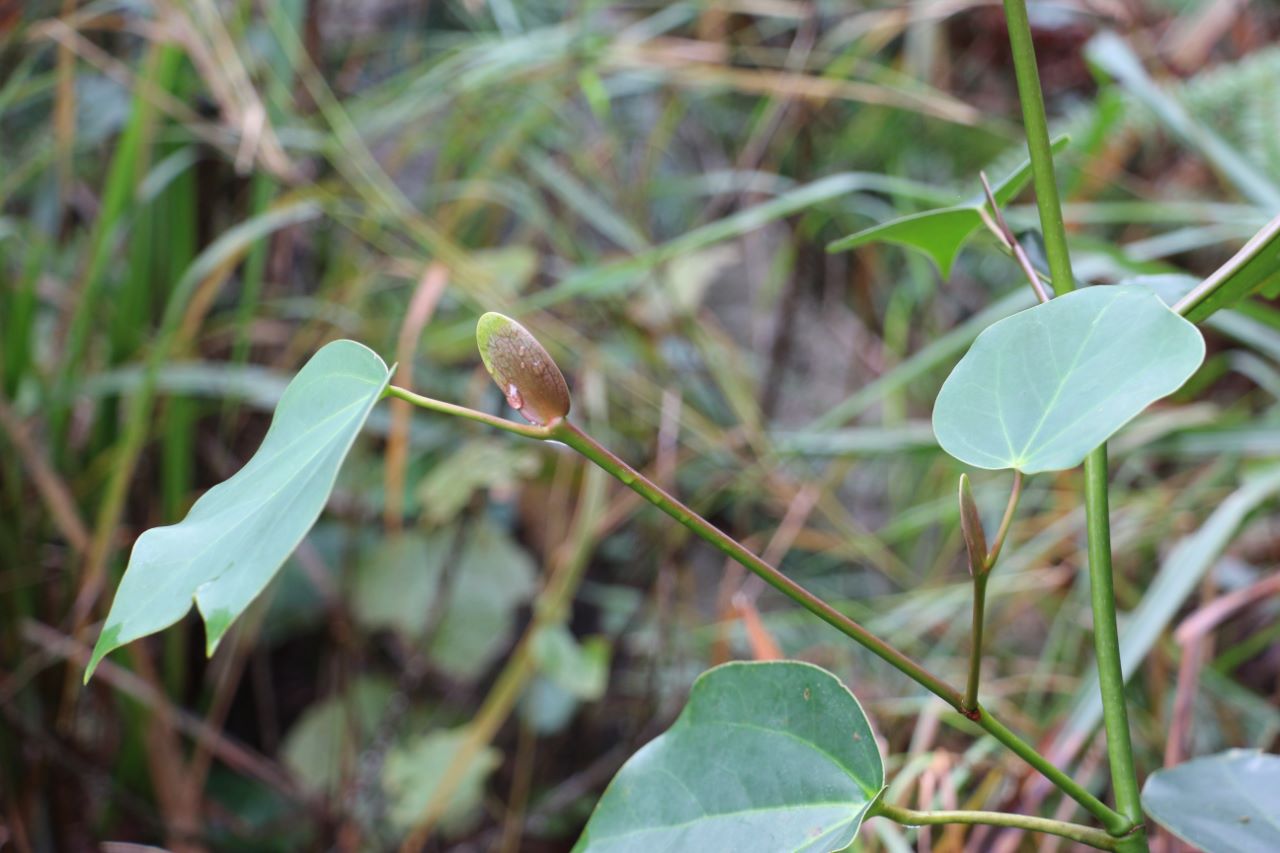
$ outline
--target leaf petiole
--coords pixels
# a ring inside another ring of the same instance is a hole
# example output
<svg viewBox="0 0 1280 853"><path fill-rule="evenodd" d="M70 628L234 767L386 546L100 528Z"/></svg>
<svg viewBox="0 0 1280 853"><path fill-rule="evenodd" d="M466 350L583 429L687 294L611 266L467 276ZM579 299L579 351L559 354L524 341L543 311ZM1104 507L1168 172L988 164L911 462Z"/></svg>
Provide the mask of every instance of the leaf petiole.
<svg viewBox="0 0 1280 853"><path fill-rule="evenodd" d="M921 811L894 806L881 801L873 809L870 817L883 817L906 826L920 826L954 824L983 825L1006 827L1050 834L1076 841L1098 849L1112 851L1119 850L1122 839L1109 834L1103 830L1072 823L1032 816L990 811L964 810L939 810Z"/></svg>
<svg viewBox="0 0 1280 853"><path fill-rule="evenodd" d="M554 438L548 426L521 423L459 405L438 400L420 395L395 385L389 385L383 396L399 399L421 408L455 416L496 427L505 431L533 439L546 440Z"/></svg>

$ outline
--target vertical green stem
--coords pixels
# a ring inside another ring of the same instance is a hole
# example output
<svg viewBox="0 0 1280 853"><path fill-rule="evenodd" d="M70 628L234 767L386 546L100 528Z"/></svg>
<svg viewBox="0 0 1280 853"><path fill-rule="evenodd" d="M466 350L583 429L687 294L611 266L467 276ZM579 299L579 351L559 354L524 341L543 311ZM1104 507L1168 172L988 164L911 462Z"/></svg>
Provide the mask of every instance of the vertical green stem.
<svg viewBox="0 0 1280 853"><path fill-rule="evenodd" d="M1010 528L1022 490L1023 474L1015 469L1011 492L995 539L989 550L977 556L970 547L970 571L973 583L972 626L972 636L968 677L964 697L966 711L978 709L978 694L980 681L985 619L985 603L989 574L997 562ZM962 478L962 517L968 503L974 516L969 523L978 527L977 536L981 542L981 520L976 515L976 508L968 491L967 478ZM984 545L978 544L977 549L983 549ZM966 540L971 536L966 530Z"/></svg>
<svg viewBox="0 0 1280 853"><path fill-rule="evenodd" d="M1112 572L1109 518L1107 450L1105 444L1090 453L1085 462L1085 494L1088 534L1089 565L1095 649L1103 704L1108 754L1118 811L1137 824L1142 821L1139 785L1133 760L1120 655Z"/></svg>
<svg viewBox="0 0 1280 853"><path fill-rule="evenodd" d="M1047 120L1025 0L1004 0L1004 4L1020 102L1022 107L1027 142L1033 170L1033 184L1040 218L1051 281L1056 295L1073 290L1075 286L1067 246L1065 226L1054 172Z"/></svg>
<svg viewBox="0 0 1280 853"><path fill-rule="evenodd" d="M985 603L988 575L985 571L974 575L972 582L973 591L971 644L969 670L964 697L964 707L969 711L978 707L978 695L981 673L985 616Z"/></svg>
<svg viewBox="0 0 1280 853"><path fill-rule="evenodd" d="M1092 609L1110 766L1117 807L1130 827L1140 827L1125 839L1122 849L1129 851L1147 851L1138 786L1128 726L1112 578L1107 481L1107 457L1105 443L1085 457L1085 501L1088 530ZM1047 122L1025 0L1003 0L1032 167L1034 184L1052 282L1057 294L1075 289L1048 134Z"/></svg>

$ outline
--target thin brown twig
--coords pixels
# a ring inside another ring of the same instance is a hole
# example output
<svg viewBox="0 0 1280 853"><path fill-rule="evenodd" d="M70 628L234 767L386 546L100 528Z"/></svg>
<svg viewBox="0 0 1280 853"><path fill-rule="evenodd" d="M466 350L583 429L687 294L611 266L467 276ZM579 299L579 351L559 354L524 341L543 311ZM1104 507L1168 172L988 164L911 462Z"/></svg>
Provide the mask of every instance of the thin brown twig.
<svg viewBox="0 0 1280 853"><path fill-rule="evenodd" d="M985 173L981 171L979 174L991 213L989 216L985 209L980 210L980 214L988 226L1012 254L1022 270L1040 302L1047 303L1051 297L1045 289L1040 275L1035 269L1026 253L1008 225L1001 211ZM994 223L989 217L994 215Z"/></svg>
<svg viewBox="0 0 1280 853"><path fill-rule="evenodd" d="M103 660L95 674L98 680L113 687L171 720L174 728L197 742L206 742L210 751L229 767L269 786L296 802L305 802L292 777L272 760L204 723L198 716L172 705L162 692L132 672L108 660ZM28 620L21 627L22 636L28 642L45 650L55 657L71 661L81 668L87 665L92 652L89 646L46 625Z"/></svg>
<svg viewBox="0 0 1280 853"><path fill-rule="evenodd" d="M742 69L702 57L691 57L687 44L671 39L655 38L640 44L615 44L604 60L610 68L646 70L659 73L675 84L697 88L707 87L732 88L745 93L819 101L846 100L916 111L958 125L981 126L987 121L982 112L947 95L925 91L914 91L862 81L839 79L775 69Z"/></svg>
<svg viewBox="0 0 1280 853"><path fill-rule="evenodd" d="M402 387L413 391L413 358L424 327L430 320L448 283L449 275L447 267L437 262L431 262L425 268L412 296L398 336L396 356L398 362L395 382ZM405 468L407 461L412 406L404 400L394 399L390 402L391 420L385 455L384 476L385 489L384 526L388 532L399 532L403 525Z"/></svg>
<svg viewBox="0 0 1280 853"><path fill-rule="evenodd" d="M82 554L88 549L90 542L90 533L79 512L70 490L49 464L44 449L29 431L26 425L9 406L6 400L0 399L0 426L16 449L18 458L22 460L31 475L32 480L55 525L76 554Z"/></svg>

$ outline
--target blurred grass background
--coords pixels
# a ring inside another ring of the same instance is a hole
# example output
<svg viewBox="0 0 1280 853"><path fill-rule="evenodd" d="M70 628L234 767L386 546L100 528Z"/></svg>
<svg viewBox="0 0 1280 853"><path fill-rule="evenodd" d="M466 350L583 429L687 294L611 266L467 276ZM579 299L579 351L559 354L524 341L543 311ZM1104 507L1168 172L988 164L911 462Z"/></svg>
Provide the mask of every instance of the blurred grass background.
<svg viewBox="0 0 1280 853"><path fill-rule="evenodd" d="M252 455L287 378L326 340L353 337L399 364L398 385L497 412L502 400L479 367L471 330L485 309L527 321L566 369L580 424L785 570L957 683L966 669L969 594L954 496L960 466L936 449L927 418L941 380L978 330L1031 300L1018 271L986 236L973 239L946 280L927 258L888 245L831 255L827 243L879 221L975 195L979 169L999 179L1024 156L1000 6L983 0L733 0L675 3L531 0L172 0L0 2L0 850L91 850L108 841L238 850L393 849L442 787L453 790L429 849L567 851L600 791L627 756L671 722L695 674L722 660L785 654L831 667L857 694L881 729L897 802L1079 815L938 701L783 602L625 490L561 451L384 404L346 467L323 521L211 661L195 618L114 656L86 690L79 673L137 534L179 520L197 496ZM1231 745L1275 748L1280 725L1275 575L1280 529L1270 503L1280 488L1280 311L1264 295L1214 318L1207 364L1190 385L1128 428L1113 445L1113 525L1140 770ZM1072 136L1061 162L1078 275L1094 282L1154 274L1207 275L1280 208L1280 10L1266 0L1065 0L1030 4L1055 131ZM1093 683L1078 473L1032 477L990 596L985 697L1008 720L1105 792ZM866 850L1054 850L1056 843L969 827L918 833L872 820L856 846ZM1003 476L978 473L978 500L994 521L1008 492ZM1034 248L1036 216L1022 197L1007 216Z"/></svg>

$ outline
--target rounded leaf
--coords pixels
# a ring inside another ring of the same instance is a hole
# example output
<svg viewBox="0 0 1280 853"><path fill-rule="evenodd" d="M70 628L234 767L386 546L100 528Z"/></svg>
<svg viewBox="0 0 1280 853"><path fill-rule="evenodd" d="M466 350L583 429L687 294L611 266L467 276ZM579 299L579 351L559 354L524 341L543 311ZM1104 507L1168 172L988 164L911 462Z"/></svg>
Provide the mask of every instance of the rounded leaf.
<svg viewBox="0 0 1280 853"><path fill-rule="evenodd" d="M1178 837L1208 853L1237 853L1241 851L1280 851L1280 757L1251 750L1230 750L1223 753L1198 759L1152 774L1144 785L1142 799L1144 810L1157 822Z"/></svg>
<svg viewBox="0 0 1280 853"><path fill-rule="evenodd" d="M1067 294L999 321L982 332L941 388L933 413L934 433L943 449L962 462L984 469L1013 468L1028 473L1069 469L1080 464L1085 456L1153 402L1178 389L1195 371L1204 359L1205 344L1197 328L1171 311L1152 290L1140 284L1087 288Z"/></svg>
<svg viewBox="0 0 1280 853"><path fill-rule="evenodd" d="M545 425L566 416L570 409L570 394L562 373L545 349L523 325L501 314L490 312L481 317L477 325L477 342L484 365L512 407L531 423Z"/></svg>
<svg viewBox="0 0 1280 853"><path fill-rule="evenodd" d="M729 663L706 672L694 683L687 706L670 729L640 750L621 769L603 795L575 849L576 853L661 853L665 851L732 850L736 853L775 853L780 850L820 853L847 848L884 786L884 769L870 725L857 700L833 675L817 667L799 662Z"/></svg>

